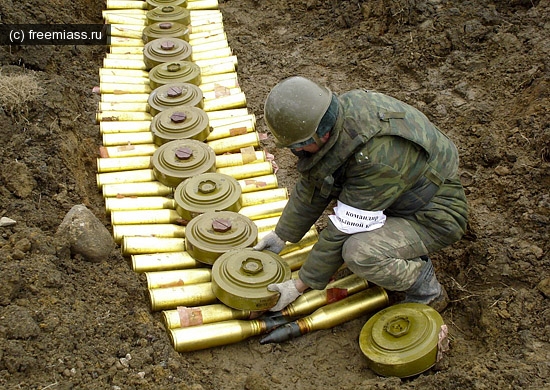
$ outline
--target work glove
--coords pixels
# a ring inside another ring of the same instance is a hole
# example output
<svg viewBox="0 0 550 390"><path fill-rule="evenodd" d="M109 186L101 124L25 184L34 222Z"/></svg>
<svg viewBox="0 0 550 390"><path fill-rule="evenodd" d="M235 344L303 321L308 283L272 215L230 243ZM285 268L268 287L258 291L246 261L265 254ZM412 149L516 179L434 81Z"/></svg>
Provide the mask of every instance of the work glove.
<svg viewBox="0 0 550 390"><path fill-rule="evenodd" d="M278 254L282 251L286 244L286 242L280 238L274 231L273 231L268 234L252 248L259 251L263 250L267 250L272 252Z"/></svg>
<svg viewBox="0 0 550 390"><path fill-rule="evenodd" d="M295 300L304 293L298 291L294 278L281 283L271 284L270 283L267 287L268 290L274 292L279 292L280 296L278 301L276 305L269 309L269 311L275 312L283 309Z"/></svg>

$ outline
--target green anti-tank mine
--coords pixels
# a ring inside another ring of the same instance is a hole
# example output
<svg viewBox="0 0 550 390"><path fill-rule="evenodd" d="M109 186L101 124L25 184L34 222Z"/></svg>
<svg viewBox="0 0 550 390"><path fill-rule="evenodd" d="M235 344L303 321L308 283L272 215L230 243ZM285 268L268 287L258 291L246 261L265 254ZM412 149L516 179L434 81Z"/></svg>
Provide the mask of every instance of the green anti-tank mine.
<svg viewBox="0 0 550 390"><path fill-rule="evenodd" d="M283 282L291 278L291 269L280 256L268 251L256 251L252 249L240 249L227 252L219 257L213 265L212 274L212 289L217 298L226 305L237 309L258 311L267 310L275 305L280 294L266 289L269 284Z"/></svg>

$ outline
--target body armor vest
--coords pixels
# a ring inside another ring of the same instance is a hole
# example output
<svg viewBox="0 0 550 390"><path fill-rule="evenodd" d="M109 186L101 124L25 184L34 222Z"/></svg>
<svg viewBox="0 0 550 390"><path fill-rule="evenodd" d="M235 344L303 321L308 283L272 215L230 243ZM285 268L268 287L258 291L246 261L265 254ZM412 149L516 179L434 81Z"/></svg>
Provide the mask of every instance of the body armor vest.
<svg viewBox="0 0 550 390"><path fill-rule="evenodd" d="M337 120L327 144L318 152L298 162L298 171L319 189L321 196L328 197L338 184L339 169L344 168L347 161L355 154L372 138L378 136L398 136L412 142L425 151L427 158L426 167L423 176L385 211L389 215L410 215L429 202L446 179L454 175L458 168L458 154L455 146L450 139L431 123L425 115L413 107L392 97L372 91L354 90L339 96L339 111ZM356 154L357 159L363 158ZM406 208L400 207L406 204Z"/></svg>

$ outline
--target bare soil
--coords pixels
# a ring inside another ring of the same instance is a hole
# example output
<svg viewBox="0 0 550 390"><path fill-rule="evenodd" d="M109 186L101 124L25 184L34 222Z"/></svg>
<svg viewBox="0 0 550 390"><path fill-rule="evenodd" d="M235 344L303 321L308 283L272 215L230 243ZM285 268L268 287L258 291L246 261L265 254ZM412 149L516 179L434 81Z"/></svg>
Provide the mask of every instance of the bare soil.
<svg viewBox="0 0 550 390"><path fill-rule="evenodd" d="M419 108L455 141L461 154L461 174L471 207L470 231L461 241L433 256L434 264L453 302L442 314L450 329L451 348L439 365L420 375L406 379L380 377L368 369L357 340L367 316L327 330L315 331L286 343L261 345L257 336L232 345L178 354L171 345L159 313L150 312L143 276L134 272L118 250L98 264L85 261L60 248L54 234L66 214L74 205L84 204L110 229L103 197L96 183L96 160L102 140L94 117L100 96L93 93L107 48L100 46L0 46L1 75L36 74L45 93L17 113L0 110L0 216L18 221L14 226L0 227L0 387L7 389L344 389L550 389L550 275L549 271L550 167L550 4L548 0L451 1L447 0L337 1L319 0L219 1L229 43L239 61L238 75L250 112L256 114L259 132L268 132L263 121L263 103L270 88L282 78L293 75L309 76L338 93L355 88L377 89ZM86 0L18 1L0 0L1 23L102 23L103 2ZM268 137L263 146L276 157L280 186L291 188L296 179L294 156L276 149Z"/></svg>

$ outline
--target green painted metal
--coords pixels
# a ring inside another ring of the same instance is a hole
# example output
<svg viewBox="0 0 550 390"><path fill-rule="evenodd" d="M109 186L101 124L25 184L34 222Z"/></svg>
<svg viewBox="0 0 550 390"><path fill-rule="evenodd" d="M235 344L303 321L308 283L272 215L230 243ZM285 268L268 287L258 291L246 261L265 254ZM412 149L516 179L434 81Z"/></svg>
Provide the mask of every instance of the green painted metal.
<svg viewBox="0 0 550 390"><path fill-rule="evenodd" d="M361 349L368 361L369 368L378 374L384 376L394 376L402 378L413 376L421 373L432 367L436 362L438 348L439 334L444 323L440 314L428 305L416 303L404 303L391 306L378 312L367 321L360 333L359 342Z"/></svg>
<svg viewBox="0 0 550 390"><path fill-rule="evenodd" d="M176 82L164 85L156 89L151 92L148 99L149 113L154 116L167 109L182 105L203 108L204 105L203 94L202 90L196 85L189 83Z"/></svg>
<svg viewBox="0 0 550 390"><path fill-rule="evenodd" d="M181 82L190 83L199 86L202 80L200 67L195 63L191 61L177 61L173 62L168 62L157 65L149 71L149 83L152 90L164 85L175 82Z"/></svg>
<svg viewBox="0 0 550 390"><path fill-rule="evenodd" d="M182 24L188 27L191 23L190 12L188 9L175 5L163 5L149 10L146 14L147 24L151 24L159 22L174 22Z"/></svg>
<svg viewBox="0 0 550 390"><path fill-rule="evenodd" d="M188 0L146 0L147 6L148 9L151 10L155 8L164 6L168 5L179 6L185 8L187 7Z"/></svg>
<svg viewBox="0 0 550 390"><path fill-rule="evenodd" d="M206 264L212 265L221 255L233 249L238 249L250 247L257 243L258 230L254 222L244 215L231 211L210 211L202 214L192 219L186 227L185 234L185 247L187 252L196 260Z"/></svg>
<svg viewBox="0 0 550 390"><path fill-rule="evenodd" d="M175 61L191 61L192 49L190 44L184 40L172 37L163 37L152 41L145 44L143 50L144 63L147 71L154 67L163 63Z"/></svg>
<svg viewBox="0 0 550 390"><path fill-rule="evenodd" d="M225 253L216 260L212 269L212 289L216 297L223 303L234 309L260 311L267 310L275 305L279 297L279 293L267 291L268 284L284 282L292 277L290 268L279 255L268 251L256 251L252 249L236 249Z"/></svg>
<svg viewBox="0 0 550 390"><path fill-rule="evenodd" d="M213 211L229 211L238 212L241 208L241 199L242 189L237 180L231 176L223 174L210 172L206 172L188 179L178 185L174 193L174 198L176 205L176 210L182 218L189 221L203 213Z"/></svg>
<svg viewBox="0 0 550 390"><path fill-rule="evenodd" d="M172 187L176 187L184 180L202 173L215 171L215 152L206 143L191 139L183 139L167 142L158 148L153 155L152 160L153 171L156 179L163 184Z"/></svg>
<svg viewBox="0 0 550 390"><path fill-rule="evenodd" d="M153 134L154 143L159 146L168 142L181 139L194 139L200 141L205 141L212 130L209 125L209 118L206 112L200 108L189 106L177 106L165 110L154 116L151 122L150 130Z"/></svg>

